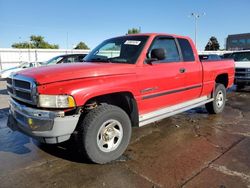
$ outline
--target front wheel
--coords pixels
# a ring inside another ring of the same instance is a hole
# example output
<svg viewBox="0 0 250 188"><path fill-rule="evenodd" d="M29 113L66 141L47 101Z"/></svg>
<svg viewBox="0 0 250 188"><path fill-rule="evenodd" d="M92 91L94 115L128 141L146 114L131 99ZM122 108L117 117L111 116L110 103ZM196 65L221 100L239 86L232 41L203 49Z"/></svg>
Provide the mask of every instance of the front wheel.
<svg viewBox="0 0 250 188"><path fill-rule="evenodd" d="M216 84L215 90L214 93L214 100L211 102L206 104L205 106L207 110L210 114L216 114L220 113L224 110L226 98L226 89L224 85L222 84Z"/></svg>
<svg viewBox="0 0 250 188"><path fill-rule="evenodd" d="M131 135L131 124L130 119L126 113L120 108L116 106L105 104L103 104L88 112L83 119L82 122L79 122L77 140L79 147L80 152L93 162L95 163L104 164L116 159L121 156L127 147L129 143Z"/></svg>

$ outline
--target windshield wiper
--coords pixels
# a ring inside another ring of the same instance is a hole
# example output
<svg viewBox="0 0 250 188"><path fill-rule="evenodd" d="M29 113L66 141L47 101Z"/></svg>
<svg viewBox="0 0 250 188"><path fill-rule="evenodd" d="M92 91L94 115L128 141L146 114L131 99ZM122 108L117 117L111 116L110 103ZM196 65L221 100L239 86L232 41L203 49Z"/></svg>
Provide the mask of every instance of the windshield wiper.
<svg viewBox="0 0 250 188"><path fill-rule="evenodd" d="M94 62L109 63L120 63L131 64L131 62L126 59L114 58L109 58L105 59L99 58L94 58L92 59L91 59L87 62Z"/></svg>

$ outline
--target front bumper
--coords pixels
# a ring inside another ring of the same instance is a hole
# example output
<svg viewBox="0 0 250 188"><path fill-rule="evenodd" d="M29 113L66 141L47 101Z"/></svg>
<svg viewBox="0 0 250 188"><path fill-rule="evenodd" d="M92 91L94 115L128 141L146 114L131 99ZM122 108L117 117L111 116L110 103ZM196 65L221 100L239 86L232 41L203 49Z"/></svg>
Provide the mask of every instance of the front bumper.
<svg viewBox="0 0 250 188"><path fill-rule="evenodd" d="M79 115L64 116L64 113L60 111L57 112L44 110L40 110L22 105L18 103L12 99L10 99L10 105L8 125L12 130L18 130L23 133L30 136L35 138L40 141L45 143L52 144L63 142L69 139L71 135L74 131L77 125L79 119Z"/></svg>

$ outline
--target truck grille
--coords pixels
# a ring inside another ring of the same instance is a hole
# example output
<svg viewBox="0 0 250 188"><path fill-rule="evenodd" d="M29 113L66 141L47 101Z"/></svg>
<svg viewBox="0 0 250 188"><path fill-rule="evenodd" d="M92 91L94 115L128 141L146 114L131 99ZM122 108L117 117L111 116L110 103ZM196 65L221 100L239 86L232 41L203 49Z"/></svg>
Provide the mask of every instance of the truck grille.
<svg viewBox="0 0 250 188"><path fill-rule="evenodd" d="M16 74L11 77L7 78L7 90L10 96L15 99L29 104L35 105L36 103L36 85L33 79L29 78Z"/></svg>
<svg viewBox="0 0 250 188"><path fill-rule="evenodd" d="M247 79L250 78L250 68L236 68L235 74L235 78L243 78Z"/></svg>
<svg viewBox="0 0 250 188"><path fill-rule="evenodd" d="M29 89L30 91L31 87L31 83L29 82L24 81L20 80L15 80L15 86L20 88Z"/></svg>

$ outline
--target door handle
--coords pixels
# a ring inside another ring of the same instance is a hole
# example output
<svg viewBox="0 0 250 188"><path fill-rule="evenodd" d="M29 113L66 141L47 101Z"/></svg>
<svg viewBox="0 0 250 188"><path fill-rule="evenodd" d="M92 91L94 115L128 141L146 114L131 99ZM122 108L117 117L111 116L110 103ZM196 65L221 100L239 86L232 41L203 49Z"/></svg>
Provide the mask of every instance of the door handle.
<svg viewBox="0 0 250 188"><path fill-rule="evenodd" d="M186 69L184 68L180 68L179 71L181 73L185 73L186 71Z"/></svg>

